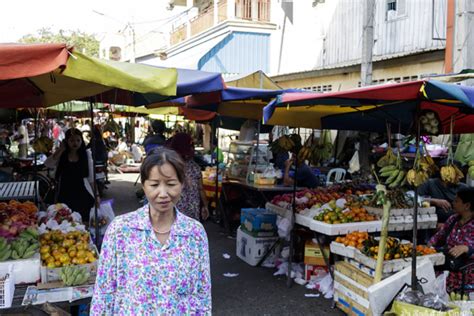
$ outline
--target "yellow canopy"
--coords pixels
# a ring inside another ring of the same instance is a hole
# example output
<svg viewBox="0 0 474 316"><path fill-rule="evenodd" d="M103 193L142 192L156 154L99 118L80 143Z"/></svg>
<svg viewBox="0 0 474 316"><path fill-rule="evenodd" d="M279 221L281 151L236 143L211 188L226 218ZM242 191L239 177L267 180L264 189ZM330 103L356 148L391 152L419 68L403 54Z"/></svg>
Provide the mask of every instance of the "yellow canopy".
<svg viewBox="0 0 474 316"><path fill-rule="evenodd" d="M236 87L252 88L265 89L274 90L278 90L283 89L277 84L269 77L262 71L256 71L256 72L239 77L230 78L229 80L226 80L226 85Z"/></svg>
<svg viewBox="0 0 474 316"><path fill-rule="evenodd" d="M74 52L68 59L66 67L64 71L58 69L54 72L33 77L29 79L36 87L42 91L43 99L42 106L49 106L72 100L82 99L89 96L93 96L115 88L141 93L152 93L167 96L172 96L176 94L177 73L176 69L167 69L159 68L138 64L134 64L102 60L86 56L78 52Z"/></svg>

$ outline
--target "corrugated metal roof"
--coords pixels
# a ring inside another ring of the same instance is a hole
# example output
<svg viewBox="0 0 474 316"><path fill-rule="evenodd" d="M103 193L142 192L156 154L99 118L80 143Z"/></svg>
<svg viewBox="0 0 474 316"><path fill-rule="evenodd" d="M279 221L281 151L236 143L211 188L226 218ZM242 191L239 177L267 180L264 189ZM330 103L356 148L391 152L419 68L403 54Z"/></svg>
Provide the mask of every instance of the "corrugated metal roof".
<svg viewBox="0 0 474 316"><path fill-rule="evenodd" d="M260 70L267 73L269 69L269 48L270 34L247 32L232 32L221 41L199 60L198 65L199 70L214 72L219 72L225 74L229 73L236 74L248 73Z"/></svg>

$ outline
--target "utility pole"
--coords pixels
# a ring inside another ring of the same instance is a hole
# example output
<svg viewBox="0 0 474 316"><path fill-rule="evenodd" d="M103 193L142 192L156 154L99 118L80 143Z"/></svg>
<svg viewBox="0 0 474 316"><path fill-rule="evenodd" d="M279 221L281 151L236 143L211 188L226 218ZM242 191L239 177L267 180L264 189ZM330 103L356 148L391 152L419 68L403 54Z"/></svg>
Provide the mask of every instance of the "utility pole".
<svg viewBox="0 0 474 316"><path fill-rule="evenodd" d="M474 29L474 1L470 0L460 0L455 2L455 19L454 30L453 65L454 72L458 72L464 69L474 69L474 32L471 31ZM466 80L466 85L474 85L474 80Z"/></svg>
<svg viewBox="0 0 474 316"><path fill-rule="evenodd" d="M363 14L363 35L362 44L361 69L361 86L367 86L372 84L372 60L374 41L374 28L375 6L375 0L364 0L363 3L364 7Z"/></svg>
<svg viewBox="0 0 474 316"><path fill-rule="evenodd" d="M375 0L363 0L364 9L363 10L363 31L361 65L361 86L368 86L372 84L372 61L374 41L374 28L375 6ZM362 176L368 176L371 172L369 156L370 149L369 148L369 133L363 133L359 132L359 136L360 140L359 145L359 158Z"/></svg>

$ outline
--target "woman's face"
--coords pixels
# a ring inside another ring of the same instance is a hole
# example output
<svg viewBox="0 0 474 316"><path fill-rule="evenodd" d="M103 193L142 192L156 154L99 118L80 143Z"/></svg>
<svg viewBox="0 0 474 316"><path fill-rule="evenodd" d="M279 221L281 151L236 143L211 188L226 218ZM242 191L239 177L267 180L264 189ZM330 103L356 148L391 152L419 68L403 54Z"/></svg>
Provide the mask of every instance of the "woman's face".
<svg viewBox="0 0 474 316"><path fill-rule="evenodd" d="M470 209L470 203L464 203L457 195L455 199L453 202L453 207L454 211L458 214L463 214L467 212L471 212Z"/></svg>
<svg viewBox="0 0 474 316"><path fill-rule="evenodd" d="M80 136L76 135L72 135L67 141L67 143L70 149L73 150L77 151L80 148L82 144L82 140Z"/></svg>
<svg viewBox="0 0 474 316"><path fill-rule="evenodd" d="M166 163L161 166L155 166L150 171L149 179L145 180L143 188L148 201L152 209L160 213L165 213L173 210L174 206L178 201L180 197L183 185L178 179L176 171L172 165L168 163Z"/></svg>

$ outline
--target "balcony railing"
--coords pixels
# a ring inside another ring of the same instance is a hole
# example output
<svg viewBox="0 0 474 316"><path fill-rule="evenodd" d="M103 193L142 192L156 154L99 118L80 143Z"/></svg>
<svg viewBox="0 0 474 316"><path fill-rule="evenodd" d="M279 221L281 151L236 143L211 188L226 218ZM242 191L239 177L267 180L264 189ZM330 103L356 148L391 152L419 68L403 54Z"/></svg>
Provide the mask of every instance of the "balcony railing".
<svg viewBox="0 0 474 316"><path fill-rule="evenodd" d="M210 8L200 14L191 20L190 19L191 31L191 36L193 36L207 29L211 28L214 24L214 9L215 8L211 7Z"/></svg>
<svg viewBox="0 0 474 316"><path fill-rule="evenodd" d="M235 19L246 20L261 22L270 22L270 0L236 0L234 1L220 0L217 5L217 15L214 14L215 7L211 6L197 16L185 23L179 26L172 31L170 35L170 42L171 46L175 45L186 40L186 39L213 27L214 26L229 19L228 12L228 5L235 4L233 9L231 11ZM187 26L189 22L189 30Z"/></svg>
<svg viewBox="0 0 474 316"><path fill-rule="evenodd" d="M220 23L226 20L227 20L227 0L220 0L218 4L218 23Z"/></svg>
<svg viewBox="0 0 474 316"><path fill-rule="evenodd" d="M171 46L172 46L181 42L185 40L187 36L186 35L186 24L182 24L172 31L170 37L170 42Z"/></svg>

